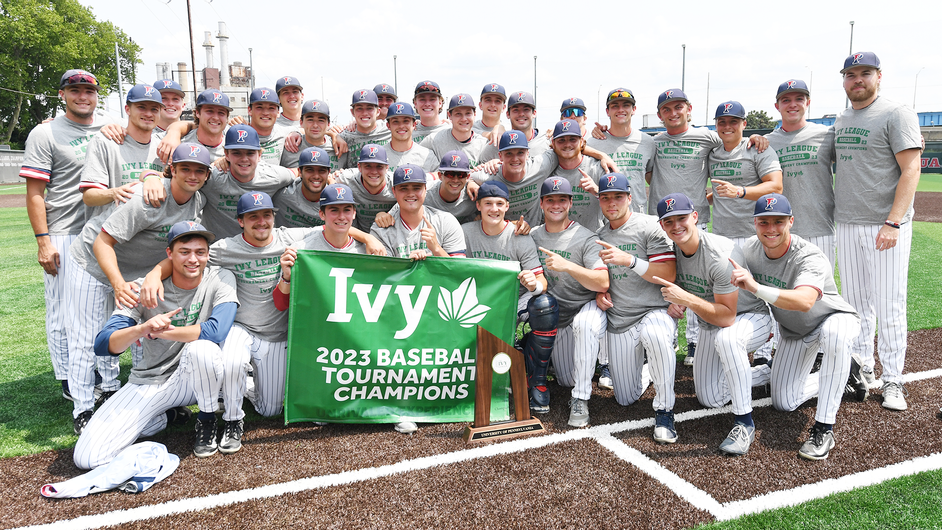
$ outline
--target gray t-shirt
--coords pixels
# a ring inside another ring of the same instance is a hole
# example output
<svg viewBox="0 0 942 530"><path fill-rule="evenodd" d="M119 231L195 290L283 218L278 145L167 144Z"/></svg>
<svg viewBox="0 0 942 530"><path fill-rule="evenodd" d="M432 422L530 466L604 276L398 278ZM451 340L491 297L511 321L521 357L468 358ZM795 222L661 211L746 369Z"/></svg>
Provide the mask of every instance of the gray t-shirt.
<svg viewBox="0 0 942 530"><path fill-rule="evenodd" d="M191 143L201 145L206 148L209 152L212 160L216 160L225 156L224 140L217 145L213 146L207 145L200 142L197 135L198 129L194 127L194 129L181 138L181 143ZM228 131L228 126L224 129Z"/></svg>
<svg viewBox="0 0 942 530"><path fill-rule="evenodd" d="M348 169L341 172L336 178L337 183L346 184L351 188L356 205L356 218L354 223L355 227L363 231L369 231L377 214L381 212L388 212L397 202L392 190L393 186L393 176L388 170L386 176L386 182L382 190L376 194L370 193L362 183L362 177L358 169Z"/></svg>
<svg viewBox="0 0 942 530"><path fill-rule="evenodd" d="M648 214L656 215L657 203L665 196L671 193L680 192L685 194L693 201L699 216L698 223L707 223L710 219L710 208L706 198L706 190L709 175L707 161L709 151L718 146L723 146L717 133L706 128L696 128L692 127L683 133L676 135L671 135L665 132L660 133L654 137L656 151L648 203Z"/></svg>
<svg viewBox="0 0 942 530"><path fill-rule="evenodd" d="M663 298L660 285L648 282L632 270L625 266L608 264L610 283L609 292L614 306L607 310L608 332L623 334L631 327L636 325L649 311L668 308L669 304ZM639 213L632 213L624 224L614 231L608 223L599 231L598 238L636 257L652 263L675 261L675 257L672 243L660 226L656 217ZM598 249L602 249L601 245L596 245Z"/></svg>
<svg viewBox="0 0 942 530"><path fill-rule="evenodd" d="M244 183L238 181L228 171L222 172L215 168L212 169L210 177L200 191L206 195L207 201L203 214L203 225L220 239L243 233L239 225L236 212L239 198L248 191L260 191L272 195L293 182L296 178L289 169L259 161L253 179Z"/></svg>
<svg viewBox="0 0 942 530"><path fill-rule="evenodd" d="M281 112L276 120L276 125L289 128L296 130L300 127L300 120L295 121L288 118Z"/></svg>
<svg viewBox="0 0 942 530"><path fill-rule="evenodd" d="M256 337L271 342L286 341L288 322L287 312L279 311L274 305L272 294L280 280L281 271L280 259L286 247L308 235L314 229L308 228L291 228L279 227L274 229L272 242L263 247L256 247L247 242L241 234L214 242L210 248L210 264L230 271L235 277L240 306L234 320Z"/></svg>
<svg viewBox="0 0 942 530"><path fill-rule="evenodd" d="M200 284L192 290L177 288L169 277L163 281L164 298L155 309L147 309L141 303L132 308L117 309L113 314L129 317L142 323L158 315L182 308L172 319L172 324L176 327L198 325L209 320L215 307L230 302L239 303L236 293L235 279L230 272L216 267L206 267ZM166 382L178 366L181 353L186 343L161 339L142 338L143 356L141 362L133 366L128 379L129 383L143 385L156 385ZM143 283L143 277L136 279L139 285Z"/></svg>
<svg viewBox="0 0 942 530"><path fill-rule="evenodd" d="M276 226L300 228L320 226L324 224L319 215L319 201L310 201L303 194L303 180L299 178L293 181L287 186L276 192L272 198L274 206L278 210L275 214Z"/></svg>
<svg viewBox="0 0 942 530"><path fill-rule="evenodd" d="M572 185L573 196L569 217L591 231L596 232L602 227L604 219L601 213L600 205L597 196L586 191L579 185L583 175L578 170L585 171L597 186L600 178L605 172L598 160L584 155L583 159L577 168L567 170L557 165L552 171L549 176L563 177Z"/></svg>
<svg viewBox="0 0 942 530"><path fill-rule="evenodd" d="M331 243L327 241L322 228L317 228L311 232L302 239L294 242L289 246L297 249L329 251L338 252L362 254L366 254L366 248L364 244L359 242L348 236L347 244L343 248L334 247Z"/></svg>
<svg viewBox="0 0 942 530"><path fill-rule="evenodd" d="M838 117L834 125L837 168L835 180L835 220L840 223L860 225L882 225L887 219L893 203L901 174L895 155L905 150L921 147L921 134L916 113L910 108L890 101L883 97L878 97L873 103L864 109L856 110L851 107ZM909 222L914 215L911 203L902 221Z"/></svg>
<svg viewBox="0 0 942 530"><path fill-rule="evenodd" d="M783 194L789 199L795 219L792 232L806 237L827 236L834 235L834 189L832 167L834 156L834 128L808 122L806 126L796 131L788 132L778 128L766 135L771 147L777 154L783 173Z"/></svg>
<svg viewBox="0 0 942 530"><path fill-rule="evenodd" d="M430 150L439 162L447 152L455 150L463 151L468 157L471 170L479 165L490 160L497 158L497 147L491 144L482 136L473 132L469 140L464 142L459 141L454 137L451 129L445 129L425 138L420 144Z"/></svg>
<svg viewBox="0 0 942 530"><path fill-rule="evenodd" d="M157 263L166 258L167 236L172 225L181 221L198 221L206 200L199 191L184 204L179 204L171 197L171 179L164 179L167 199L156 209L143 199L142 190L138 189L130 200L116 207L112 206L87 223L81 235L70 247L74 261L96 279L106 285L110 283L99 265L93 251L94 242L100 232L104 231L116 240L115 253L122 276L127 282L148 274Z"/></svg>
<svg viewBox="0 0 942 530"><path fill-rule="evenodd" d="M381 146L385 146L391 141L391 133L384 123L377 122L376 127L371 133L362 133L358 131L350 131L344 130L341 134L341 138L348 143L348 152L338 158L343 168L356 168L362 148L368 144L375 144Z"/></svg>
<svg viewBox="0 0 942 530"><path fill-rule="evenodd" d="M304 150L311 147L315 147L314 145L308 142L306 138L302 134L301 143L297 152L293 153L284 148L278 165L289 168L298 168L300 153ZM318 146L329 154L331 172L332 171L343 169L338 158L333 149L330 137L325 136L325 144Z"/></svg>
<svg viewBox="0 0 942 530"><path fill-rule="evenodd" d="M733 267L729 260L731 258L741 265L745 262L741 248L726 237L699 230L700 245L692 256L685 256L679 247L675 247L675 255L677 259L676 284L690 293L710 303L715 303L714 294L729 294L739 289L731 283ZM768 314L768 306L746 290L739 290L737 301L737 315L745 313L755 313ZM719 327L700 318L700 326L715 330Z"/></svg>
<svg viewBox="0 0 942 530"><path fill-rule="evenodd" d="M590 136L586 144L610 156L614 161L619 171L627 176L631 187L632 202L630 207L632 212L647 213L647 195L645 174L653 171L655 155L655 145L652 137L638 129L633 129L627 137L616 137L607 132L605 140L596 139Z"/></svg>
<svg viewBox="0 0 942 530"><path fill-rule="evenodd" d="M472 201L465 190L460 193L458 198L453 202L448 202L441 196L440 191L443 181L438 180L428 183L424 204L438 210L450 213L457 218L460 223L468 222L474 220L478 212L475 201ZM398 204L393 207L390 213L394 210L398 212Z"/></svg>
<svg viewBox="0 0 942 530"><path fill-rule="evenodd" d="M743 249L746 263L741 265L748 268L757 282L761 285L782 289L794 289L800 286L810 286L818 292L818 299L809 311L805 312L782 309L770 304L772 314L779 325L782 337L799 341L815 329L831 314L840 313L857 314L853 307L848 304L839 293L833 278L833 270L827 257L819 248L798 236L792 233L788 250L784 256L771 260L765 253L763 246L755 235L745 242Z"/></svg>
<svg viewBox="0 0 942 530"><path fill-rule="evenodd" d="M492 236L486 234L480 221L463 224L462 228L467 246L467 257L478 259L487 259L519 263L521 270L531 270L536 276L543 273L542 265L539 259L536 245L530 235L515 235L515 225L505 220L503 230L499 234ZM521 284L518 295L523 295L527 290Z"/></svg>
<svg viewBox="0 0 942 530"><path fill-rule="evenodd" d="M260 136L259 139L262 150L261 155L261 159L266 162L273 165L280 165L283 153L285 150L285 139L290 133L295 131L296 128L291 128L280 126L276 124L268 136Z"/></svg>
<svg viewBox="0 0 942 530"><path fill-rule="evenodd" d="M538 129L534 129L534 137L528 140L529 148L529 153L531 158L538 158L544 153L548 151L552 152L552 148L550 140L545 134L541 134Z"/></svg>
<svg viewBox="0 0 942 530"><path fill-rule="evenodd" d="M163 173L164 165L157 154L157 146L160 141L153 136L148 144L139 143L127 134L122 145L107 139L103 134L97 133L88 146L85 166L83 170L79 189L106 189L119 187L128 184L140 184L139 176L145 169ZM106 210L108 205L87 208L86 216L89 220Z"/></svg>
<svg viewBox="0 0 942 530"><path fill-rule="evenodd" d="M86 150L90 142L103 125L109 123L110 119L95 114L93 125L80 125L62 115L58 116L51 122L35 126L27 138L22 166L19 175L24 178L37 179L46 183L45 206L48 232L52 235L78 235L86 221L86 211L79 188L80 180L86 157Z"/></svg>
<svg viewBox="0 0 942 530"><path fill-rule="evenodd" d="M566 229L557 233L548 233L544 224L533 229L530 234L537 246L555 252L567 260L581 267L592 270L608 270L599 256L600 247L595 242L598 236L572 220ZM557 299L559 308L559 329L569 326L576 315L587 302L595 300L596 293L586 288L570 275L548 269L545 262L546 256L543 252L537 252L548 284L548 292Z"/></svg>
<svg viewBox="0 0 942 530"><path fill-rule="evenodd" d="M374 223L371 228L370 233L380 241L386 249L388 255L393 257L408 258L412 250L424 249L428 257L432 255L421 235L421 229L426 226L425 220L421 221L417 227L413 228L406 225L397 211L394 217L394 224L386 228L381 228ZM448 254L464 253L467 249L460 223L453 215L428 207L424 207L425 215L436 232L436 237L439 243Z"/></svg>
<svg viewBox="0 0 942 530"><path fill-rule="evenodd" d="M422 125L420 121L417 121L415 127L413 134L413 141L420 144L425 138L434 134L441 130L451 130L451 124L444 122L438 125L432 126L428 126Z"/></svg>
<svg viewBox="0 0 942 530"><path fill-rule="evenodd" d="M775 150L767 149L762 153L758 153L756 149L746 149L749 139L743 138L739 145L729 152L721 145L711 151L708 158L709 170L711 179L718 179L728 182L734 186L755 186L762 183L761 177L775 171L782 171ZM756 201L744 198L731 198L721 197L715 193L715 183L713 183L713 232L731 238L745 238L755 234L753 219Z"/></svg>
<svg viewBox="0 0 942 530"><path fill-rule="evenodd" d="M499 124L493 127L489 127L485 126L482 119L479 119L474 121L472 129L475 133L485 133L490 132L497 128Z"/></svg>
<svg viewBox="0 0 942 530"><path fill-rule="evenodd" d="M427 172L434 172L438 170L440 159L436 159L435 155L427 148L413 141L412 147L408 151L401 152L394 150L391 146L387 145L386 150L390 171L394 172L400 165L411 164L421 167Z"/></svg>
<svg viewBox="0 0 942 530"><path fill-rule="evenodd" d="M486 181L500 182L508 187L510 207L504 218L511 220L518 220L522 215L526 222L532 226L542 225L542 212L540 208L540 190L543 182L557 162L554 152L549 151L547 155L528 160L524 178L518 182L507 181L503 174L503 167L499 168L496 174L492 175L479 171L472 173L471 177L476 183L481 184Z"/></svg>

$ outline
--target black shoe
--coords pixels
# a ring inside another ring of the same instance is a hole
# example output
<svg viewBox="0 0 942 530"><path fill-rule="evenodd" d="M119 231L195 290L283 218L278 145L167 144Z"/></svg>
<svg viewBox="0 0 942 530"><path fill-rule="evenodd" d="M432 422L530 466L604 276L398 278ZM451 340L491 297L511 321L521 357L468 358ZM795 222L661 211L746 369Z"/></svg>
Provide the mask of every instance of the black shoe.
<svg viewBox="0 0 942 530"><path fill-rule="evenodd" d="M763 365L767 365L771 370L773 360L770 358L758 357L753 359L752 366L753 368L758 367Z"/></svg>
<svg viewBox="0 0 942 530"><path fill-rule="evenodd" d="M224 428L223 433L218 446L219 451L225 454L231 454L239 451L242 447L241 440L244 430L243 419L232 421L227 421Z"/></svg>
<svg viewBox="0 0 942 530"><path fill-rule="evenodd" d="M67 380L60 380L62 391L62 397L67 400L74 402L74 399L70 392L69 386Z"/></svg>
<svg viewBox="0 0 942 530"><path fill-rule="evenodd" d="M857 401L865 401L869 395L869 391L867 383L862 373L861 374L862 368L858 361L858 357L855 353L852 357L852 362L846 387L846 391L853 393Z"/></svg>
<svg viewBox="0 0 942 530"><path fill-rule="evenodd" d="M74 431L74 435L80 436L87 425L93 414L94 411L88 410L82 412L75 418L73 423Z"/></svg>
<svg viewBox="0 0 942 530"><path fill-rule="evenodd" d="M216 438L216 420L214 419L205 423L197 419L195 426L196 439L194 446L194 454L201 458L210 456L216 453L218 449Z"/></svg>
<svg viewBox="0 0 942 530"><path fill-rule="evenodd" d="M103 391L100 395L95 401L95 408L99 408L110 398L117 392L115 391Z"/></svg>
<svg viewBox="0 0 942 530"><path fill-rule="evenodd" d="M168 425L180 426L188 423L192 416L192 412L186 407L180 406L169 409L166 412L168 420Z"/></svg>
<svg viewBox="0 0 942 530"><path fill-rule="evenodd" d="M696 350L696 343L688 343L687 348L687 354L684 360L684 366L693 366L694 362Z"/></svg>
<svg viewBox="0 0 942 530"><path fill-rule="evenodd" d="M820 371L822 365L823 359L823 352L818 352L817 354L810 373L816 373Z"/></svg>

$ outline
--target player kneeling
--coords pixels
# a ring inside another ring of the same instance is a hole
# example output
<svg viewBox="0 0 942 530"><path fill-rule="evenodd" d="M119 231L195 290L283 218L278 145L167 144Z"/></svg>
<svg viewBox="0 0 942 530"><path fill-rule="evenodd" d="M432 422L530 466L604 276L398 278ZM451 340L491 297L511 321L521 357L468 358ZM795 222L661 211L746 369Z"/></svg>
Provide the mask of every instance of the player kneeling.
<svg viewBox="0 0 942 530"><path fill-rule="evenodd" d="M835 442L832 429L846 386L853 388L859 401L866 399L868 392L858 360L852 357L852 345L860 330L860 320L855 310L840 296L833 278L833 269L824 253L814 245L790 232L794 219L788 199L782 195L773 193L762 196L755 204L754 221L757 237L748 238L743 248L747 269L733 261L732 283L768 302L781 331L781 335L771 373L772 404L778 410L792 411L812 397L819 397L814 426L810 430L810 437L799 449L799 456L812 460L826 459ZM820 371L812 375L811 371L819 348L824 353Z"/></svg>
<svg viewBox="0 0 942 530"><path fill-rule="evenodd" d="M169 232L167 253L172 263L172 274L164 283L164 298L155 309L147 309L141 304L116 310L95 340L95 355L119 355L138 339L144 343L142 362L133 367L128 382L93 415L76 444L73 459L78 468L90 469L106 464L141 436L150 436L164 429L168 423L184 423L191 413L184 407L194 404L199 405L194 452L199 458L217 453L215 413L218 407L218 395L224 379L222 351L219 345L225 338L234 320L238 304L235 281L232 273L216 267L207 268L210 242L216 237L196 222L182 221L172 226Z"/></svg>

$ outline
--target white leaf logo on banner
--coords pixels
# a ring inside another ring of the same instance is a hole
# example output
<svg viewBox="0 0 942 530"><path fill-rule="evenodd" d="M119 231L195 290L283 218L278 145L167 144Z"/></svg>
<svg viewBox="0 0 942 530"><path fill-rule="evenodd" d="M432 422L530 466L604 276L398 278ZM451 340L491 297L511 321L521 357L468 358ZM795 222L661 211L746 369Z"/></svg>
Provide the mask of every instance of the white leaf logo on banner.
<svg viewBox="0 0 942 530"><path fill-rule="evenodd" d="M453 293L443 287L439 287L441 292L438 301L439 316L446 321L458 321L462 327L469 328L479 323L485 316L490 307L478 304L478 299L476 295L476 284L474 278L466 278Z"/></svg>

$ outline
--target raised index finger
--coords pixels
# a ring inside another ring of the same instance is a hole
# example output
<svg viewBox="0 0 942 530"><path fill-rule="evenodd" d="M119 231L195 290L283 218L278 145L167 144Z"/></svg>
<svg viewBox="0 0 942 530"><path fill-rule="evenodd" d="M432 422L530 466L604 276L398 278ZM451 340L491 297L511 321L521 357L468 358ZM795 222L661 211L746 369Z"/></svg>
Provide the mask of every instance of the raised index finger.
<svg viewBox="0 0 942 530"><path fill-rule="evenodd" d="M600 240L596 240L595 242L600 245L606 248L607 249L614 249L617 248L613 245L607 242Z"/></svg>
<svg viewBox="0 0 942 530"><path fill-rule="evenodd" d="M734 267L736 269L743 269L734 259L730 258L728 258L730 262Z"/></svg>
<svg viewBox="0 0 942 530"><path fill-rule="evenodd" d="M538 247L538 249L548 255L556 255L556 253L550 250L548 250L542 247Z"/></svg>
<svg viewBox="0 0 942 530"><path fill-rule="evenodd" d="M653 280L663 285L663 286L670 287L674 285L674 284L657 276L653 276Z"/></svg>
<svg viewBox="0 0 942 530"><path fill-rule="evenodd" d="M174 310L166 313L165 314L166 316L171 317L175 316L177 314L181 311L182 311L182 308L179 307Z"/></svg>

